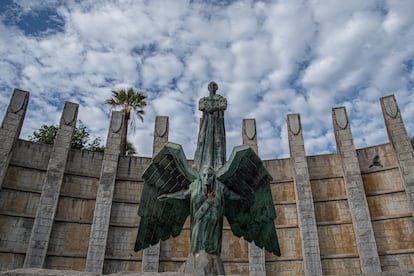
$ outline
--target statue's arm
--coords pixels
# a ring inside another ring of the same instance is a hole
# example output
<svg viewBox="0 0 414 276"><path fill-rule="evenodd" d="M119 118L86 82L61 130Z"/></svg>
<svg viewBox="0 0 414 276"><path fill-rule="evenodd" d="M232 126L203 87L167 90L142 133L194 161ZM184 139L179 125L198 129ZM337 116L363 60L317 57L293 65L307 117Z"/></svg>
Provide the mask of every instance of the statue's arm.
<svg viewBox="0 0 414 276"><path fill-rule="evenodd" d="M169 198L172 199L186 199L190 197L191 195L191 189L186 189L188 190L185 190L173 193L167 194L163 194L159 196L158 197L159 200L164 200Z"/></svg>
<svg viewBox="0 0 414 276"><path fill-rule="evenodd" d="M207 107L207 100L204 98L203 98L199 100L199 110L202 111L206 111Z"/></svg>
<svg viewBox="0 0 414 276"><path fill-rule="evenodd" d="M221 96L217 96L213 98L204 98L200 99L199 104L199 110L201 111L205 111L211 113L217 111L222 111L226 110L227 106L227 101L225 97Z"/></svg>
<svg viewBox="0 0 414 276"><path fill-rule="evenodd" d="M227 107L227 102L226 98L220 95L216 95L216 96L212 102L211 108L210 112L219 111L225 111Z"/></svg>
<svg viewBox="0 0 414 276"><path fill-rule="evenodd" d="M223 111L226 110L227 106L227 101L225 97L220 96L219 103L219 110Z"/></svg>

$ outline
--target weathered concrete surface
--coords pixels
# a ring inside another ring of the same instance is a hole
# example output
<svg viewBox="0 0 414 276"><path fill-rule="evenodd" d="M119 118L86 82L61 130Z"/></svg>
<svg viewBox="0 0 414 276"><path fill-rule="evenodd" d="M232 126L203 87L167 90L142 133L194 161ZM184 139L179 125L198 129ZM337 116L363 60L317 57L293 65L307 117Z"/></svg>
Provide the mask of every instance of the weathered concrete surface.
<svg viewBox="0 0 414 276"><path fill-rule="evenodd" d="M37 269L15 269L17 270L4 271L0 271L0 276L98 276L103 275L97 273L76 271L68 270L59 270ZM165 272L161 273L151 272L118 272L120 273L108 274L105 275L116 276L154 276L158 275L163 276L184 276L189 275L176 272ZM371 273L365 274L363 275L370 276L414 276L414 271L387 271L389 272ZM345 275L348 276L356 276L355 274L353 275Z"/></svg>
<svg viewBox="0 0 414 276"><path fill-rule="evenodd" d="M312 192L308 166L305 152L302 128L299 114L288 114L287 118L290 155L291 160L294 171L294 183L296 203L298 219L298 223L300 230L303 260L304 275L322 275L322 267L317 225L316 222L314 202Z"/></svg>
<svg viewBox="0 0 414 276"><path fill-rule="evenodd" d="M401 174L401 178L404 183L405 189L413 217L414 215L414 150L411 145L410 138L407 134L399 108L394 95L383 97L380 99L387 130L390 142L395 150L395 154L399 164Z"/></svg>
<svg viewBox="0 0 414 276"><path fill-rule="evenodd" d="M371 276L410 276L414 275L414 271L387 271L389 272L385 272L371 273L364 274L362 275ZM357 276L355 275L345 275L348 276Z"/></svg>
<svg viewBox="0 0 414 276"><path fill-rule="evenodd" d="M398 270L394 273L370 274L363 275L414 275L400 270L414 270L414 222L404 179L411 170L402 169L398 157L408 157L397 153L395 147L396 141L356 150L359 165L381 263L382 271ZM84 273L90 230L104 154L71 149L69 153L45 266L52 269L72 270L70 275L99 275ZM17 139L13 146L11 157L0 193L0 270L21 268L23 263L41 191L53 146ZM343 175L341 156L336 153L306 157L314 205L323 275L361 275L360 263ZM139 222L138 210L143 186L142 173L151 161L150 157L133 157L121 156L118 163L105 258L104 274L113 275L155 275L153 274L136 274L141 271L142 252L132 252ZM290 158L265 160L264 164L274 180L271 184L272 196L278 216L275 222L282 252L282 258L266 253L266 275L303 275L302 249L293 178L295 170ZM249 275L249 253L247 241L234 236L226 221L223 231L223 250L221 256L227 275ZM190 225L188 221L179 236L161 243L159 271L177 271L189 255ZM399 113L395 119L387 114L384 115L395 123L392 128L400 128ZM242 135L248 135L251 143L258 134L251 128ZM371 166L373 158L378 155L383 166ZM120 271L135 271L131 273L110 274ZM163 134L164 129L159 128L156 133ZM408 169L414 169L408 161ZM183 275L174 273L160 275ZM20 275L6 274L0 271L0 275ZM403 133L396 129L394 134ZM65 275L60 272L53 275Z"/></svg>
<svg viewBox="0 0 414 276"><path fill-rule="evenodd" d="M169 127L169 118L166 116L157 116L156 119L154 128L153 149L153 157L159 152L168 141ZM142 253L142 272L155 272L159 271L160 247L160 241L159 243L144 249Z"/></svg>
<svg viewBox="0 0 414 276"><path fill-rule="evenodd" d="M89 272L85 272L69 270L59 270L37 269L16 269L12 270L0 272L0 275L9 276L98 276L103 274ZM122 276L120 275L137 276L152 276L156 275L169 276L185 276L186 274L175 272L166 272L162 273L148 272L121 272L113 274L106 274L109 275L113 275L113 276L117 275Z"/></svg>
<svg viewBox="0 0 414 276"><path fill-rule="evenodd" d="M1 189L12 154L13 145L16 143L20 134L28 103L29 96L29 92L24 91L17 89L15 89L2 124L0 126L0 189Z"/></svg>
<svg viewBox="0 0 414 276"><path fill-rule="evenodd" d="M190 275L206 276L221 275L225 275L224 269L221 258L217 256L206 253L204 250L195 254L190 254L187 260L181 267L179 270L180 273L184 273Z"/></svg>
<svg viewBox="0 0 414 276"><path fill-rule="evenodd" d="M354 145L353 138L348 118L345 107L332 108L332 119L334 123L334 133L336 141L338 154L342 160L342 167L344 175L344 181L348 199L349 208L355 232L355 236L361 264L361 271L365 273L378 272L382 272L379 255L371 220L368 203L366 197L357 154Z"/></svg>
<svg viewBox="0 0 414 276"><path fill-rule="evenodd" d="M24 267L29 268L39 268L43 267L46 257L54 222L64 175L66 165L77 118L79 106L77 103L66 102L64 108L54 142L45 177L35 219L32 230L24 262Z"/></svg>
<svg viewBox="0 0 414 276"><path fill-rule="evenodd" d="M114 192L120 152L121 141L123 126L126 123L122 111L113 111L110 124L110 130L108 133L106 146L103 159L99 183L97 192L95 208L91 230L86 262L86 271L99 273L103 271L105 252L107 245L110 219Z"/></svg>
<svg viewBox="0 0 414 276"><path fill-rule="evenodd" d="M248 244L249 260L249 275L256 276L266 276L266 271L265 250L256 246L253 242ZM243 119L242 136L243 144L246 144L252 147L256 154L258 154L258 148L256 128L256 123L255 119Z"/></svg>

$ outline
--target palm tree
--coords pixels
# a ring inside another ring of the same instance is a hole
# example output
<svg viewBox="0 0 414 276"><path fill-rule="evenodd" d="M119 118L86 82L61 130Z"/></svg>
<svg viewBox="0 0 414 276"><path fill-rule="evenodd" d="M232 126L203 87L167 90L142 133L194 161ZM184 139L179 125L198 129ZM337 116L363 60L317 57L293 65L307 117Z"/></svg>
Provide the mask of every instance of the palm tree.
<svg viewBox="0 0 414 276"><path fill-rule="evenodd" d="M133 132L135 129L135 118L138 117L143 122L145 112L144 112L143 108L147 105L146 101L147 97L143 92L136 91L131 87L126 90L122 89L116 91L112 91L112 97L106 100L105 103L111 105L112 109L115 109L120 107L123 112L124 110L124 118L125 124L122 132L120 150L121 155L126 155L127 144L128 122ZM132 120L129 122L130 118Z"/></svg>
<svg viewBox="0 0 414 276"><path fill-rule="evenodd" d="M137 152L135 147L131 142L127 141L126 148L126 153L124 153L128 156L132 156L136 154Z"/></svg>

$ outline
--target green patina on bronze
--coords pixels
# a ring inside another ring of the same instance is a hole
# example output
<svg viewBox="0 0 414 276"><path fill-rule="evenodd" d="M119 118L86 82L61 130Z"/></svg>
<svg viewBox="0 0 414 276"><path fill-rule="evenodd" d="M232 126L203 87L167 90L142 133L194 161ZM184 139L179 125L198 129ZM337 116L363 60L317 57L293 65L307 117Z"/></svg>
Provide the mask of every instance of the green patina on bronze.
<svg viewBox="0 0 414 276"><path fill-rule="evenodd" d="M203 97L199 102L199 110L203 112L203 113L200 123L200 127L194 161L197 168L199 171L204 166L210 166L216 170L225 164L226 158L226 142L225 135L224 112L227 107L227 101L223 96L216 94L218 87L215 82L211 82L208 86L209 93L209 97Z"/></svg>
<svg viewBox="0 0 414 276"><path fill-rule="evenodd" d="M225 215L235 235L255 244L260 247L280 256L280 251L274 222L276 215L270 189L271 176L264 167L262 162L250 146L244 145L235 147L227 163L225 163L225 146L224 113L226 106L225 98L216 94L217 86L213 81L209 86L210 96L200 100L200 108L203 112L194 163L197 170L189 166L181 146L173 143L167 143L163 148L154 158L152 162L143 174L144 184L139 211L141 218L135 246L135 252L155 244L161 240L165 240L179 235L188 216L190 215L191 227L191 253L204 251L210 254L220 256L222 239L223 218Z"/></svg>

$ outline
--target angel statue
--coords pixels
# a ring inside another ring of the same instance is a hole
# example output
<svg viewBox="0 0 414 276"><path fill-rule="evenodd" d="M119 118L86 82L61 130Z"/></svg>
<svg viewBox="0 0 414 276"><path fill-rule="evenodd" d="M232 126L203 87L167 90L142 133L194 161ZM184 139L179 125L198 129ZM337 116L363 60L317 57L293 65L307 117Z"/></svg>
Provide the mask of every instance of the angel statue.
<svg viewBox="0 0 414 276"><path fill-rule="evenodd" d="M144 184L138 213L141 218L135 246L135 252L157 243L179 235L188 216L190 216L190 234L191 253L185 267L191 261L194 269L182 271L200 275L212 274L224 275L224 269L220 259L222 240L223 216L227 218L233 234L257 245L280 257L280 251L274 223L276 214L271 194L270 185L272 178L257 155L251 147L247 145L238 146L234 148L227 162L219 167L214 167L218 162L210 162L211 158L205 158L208 162L200 160L196 152L195 161L200 163L191 168L180 145L168 142L154 158L143 174ZM202 268L197 268L197 258L198 254L206 254L213 261L211 266ZM199 135L202 139L210 141L214 132L215 124L213 123L206 135ZM213 147L204 154L218 156ZM198 269L202 269L203 273L193 273Z"/></svg>

